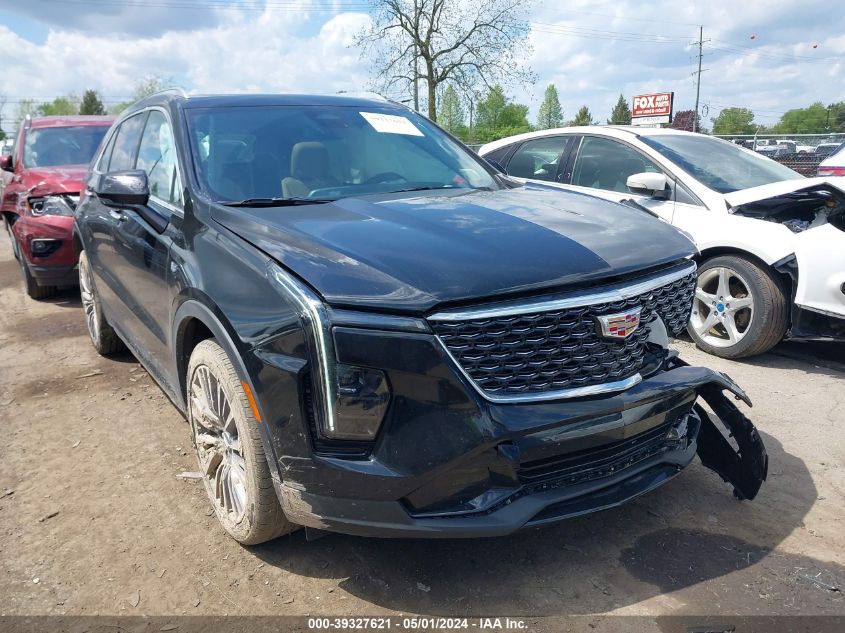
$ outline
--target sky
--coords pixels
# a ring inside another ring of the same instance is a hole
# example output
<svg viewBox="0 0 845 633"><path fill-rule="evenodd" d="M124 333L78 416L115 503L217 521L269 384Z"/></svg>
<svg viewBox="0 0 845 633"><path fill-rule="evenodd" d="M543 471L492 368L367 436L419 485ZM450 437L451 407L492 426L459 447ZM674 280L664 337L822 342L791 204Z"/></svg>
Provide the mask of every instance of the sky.
<svg viewBox="0 0 845 633"><path fill-rule="evenodd" d="M0 97L6 97L1 123L6 127L21 99L52 100L55 96L97 89L108 104L128 100L138 79L153 74L194 93L266 92L332 93L364 90L371 86L372 67L352 44L354 36L370 24L369 0L0 0ZM675 111L694 107L699 25L704 27L701 97L704 124L726 106L752 108L757 123L772 125L784 111L819 101L825 104L845 99L845 14L841 0L707 0L651 0L565 0L526 1L531 47L522 57L538 77L534 86L506 86L509 96L529 106L533 121L547 84L556 84L566 118L573 117L580 106L586 105L603 124L621 92L630 102L633 95L651 92L675 91Z"/></svg>

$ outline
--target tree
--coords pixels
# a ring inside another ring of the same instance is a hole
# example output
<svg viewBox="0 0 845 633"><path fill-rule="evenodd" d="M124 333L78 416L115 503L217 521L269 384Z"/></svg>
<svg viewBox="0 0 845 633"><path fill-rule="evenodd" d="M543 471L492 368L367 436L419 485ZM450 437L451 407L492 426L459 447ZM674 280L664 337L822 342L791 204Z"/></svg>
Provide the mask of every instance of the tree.
<svg viewBox="0 0 845 633"><path fill-rule="evenodd" d="M749 109L745 108L732 107L723 109L716 118L710 120L714 123L713 130L713 134L717 135L734 134L745 135L754 133L757 127L753 122L754 116L753 112Z"/></svg>
<svg viewBox="0 0 845 633"><path fill-rule="evenodd" d="M836 115L829 115L829 109L820 102L816 102L805 108L792 109L783 114L779 122L773 126L773 131L777 134L818 133L826 133L832 117L836 125ZM833 104L830 108L834 108Z"/></svg>
<svg viewBox="0 0 845 633"><path fill-rule="evenodd" d="M79 111L79 115L103 115L107 113L97 91L88 89L83 95Z"/></svg>
<svg viewBox="0 0 845 633"><path fill-rule="evenodd" d="M693 132L693 124L694 119L697 123L695 129L698 131L702 131L700 116L696 115L695 111L691 109L676 112L673 117L671 128L675 129Z"/></svg>
<svg viewBox="0 0 845 633"><path fill-rule="evenodd" d="M575 117L570 123L570 125L575 126L585 126L594 125L595 123L590 112L588 107L585 105L580 108Z"/></svg>
<svg viewBox="0 0 845 633"><path fill-rule="evenodd" d="M452 83L466 93L478 85L490 86L492 82L527 83L534 81L534 74L520 62L532 52L528 42L529 28L525 18L529 3L517 0L373 0L374 7L372 26L359 34L355 41L361 50L361 55L375 70L375 82L382 90L409 89L419 80L423 82L429 118L436 121L438 88Z"/></svg>
<svg viewBox="0 0 845 633"><path fill-rule="evenodd" d="M606 121L610 125L629 125L631 122L631 111L629 106L623 95L621 93L616 104L612 110L611 118Z"/></svg>
<svg viewBox="0 0 845 633"><path fill-rule="evenodd" d="M79 98L73 95L56 97L52 102L42 104L38 106L37 111L39 115L44 116L74 115L79 112Z"/></svg>
<svg viewBox="0 0 845 633"><path fill-rule="evenodd" d="M563 121L563 113L556 88L553 84L549 84L545 90L544 99L538 110L537 129L548 129L560 127Z"/></svg>
<svg viewBox="0 0 845 633"><path fill-rule="evenodd" d="M490 90L486 98L479 102L477 106L477 120L475 134L475 140L485 142L529 131L531 127L527 118L528 106L510 102L505 95L502 86L495 85Z"/></svg>
<svg viewBox="0 0 845 633"><path fill-rule="evenodd" d="M109 113L117 115L137 101L162 91L165 89L165 81L158 75L152 74L148 74L135 84L132 100L118 103L109 108Z"/></svg>
<svg viewBox="0 0 845 633"><path fill-rule="evenodd" d="M458 93L452 85L448 85L443 92L440 101L440 105L438 115L438 122L443 128L459 138L465 138L467 131L465 123L465 114Z"/></svg>
<svg viewBox="0 0 845 633"><path fill-rule="evenodd" d="M39 111L38 106L33 99L20 100L17 106L15 120L18 124L28 116L39 116Z"/></svg>

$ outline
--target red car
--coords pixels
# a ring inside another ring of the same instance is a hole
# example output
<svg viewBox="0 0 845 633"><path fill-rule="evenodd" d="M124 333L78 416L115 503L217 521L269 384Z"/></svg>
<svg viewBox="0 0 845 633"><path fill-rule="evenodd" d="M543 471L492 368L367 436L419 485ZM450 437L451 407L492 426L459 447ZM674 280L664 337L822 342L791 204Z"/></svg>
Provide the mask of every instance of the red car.
<svg viewBox="0 0 845 633"><path fill-rule="evenodd" d="M26 118L22 124L12 154L0 157L0 167L12 175L3 193L1 211L12 238L13 251L20 264L27 292L31 298L42 299L51 296L59 286L78 284L77 264L78 254L72 239L73 218L88 165L113 121L112 117L94 116L60 116L56 117Z"/></svg>

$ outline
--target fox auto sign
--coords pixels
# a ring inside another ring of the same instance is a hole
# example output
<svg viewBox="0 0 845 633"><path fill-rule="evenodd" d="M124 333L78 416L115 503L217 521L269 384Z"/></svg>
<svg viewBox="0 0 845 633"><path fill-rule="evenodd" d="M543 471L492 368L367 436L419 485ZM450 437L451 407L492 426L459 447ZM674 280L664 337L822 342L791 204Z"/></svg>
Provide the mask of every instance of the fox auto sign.
<svg viewBox="0 0 845 633"><path fill-rule="evenodd" d="M633 99L632 116L632 125L648 125L666 123L671 123L673 108L673 97L674 93L668 92L635 96Z"/></svg>

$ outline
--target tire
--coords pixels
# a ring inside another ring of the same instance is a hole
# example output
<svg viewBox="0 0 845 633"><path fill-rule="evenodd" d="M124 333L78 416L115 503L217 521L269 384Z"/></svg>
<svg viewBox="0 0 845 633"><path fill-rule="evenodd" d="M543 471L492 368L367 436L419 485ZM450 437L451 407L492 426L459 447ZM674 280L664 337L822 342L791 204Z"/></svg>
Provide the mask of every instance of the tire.
<svg viewBox="0 0 845 633"><path fill-rule="evenodd" d="M783 283L770 269L741 256L717 256L705 261L699 269L697 286L691 318L687 328L690 335L700 349L720 357L732 359L748 357L764 353L781 341L788 327L789 317L789 301Z"/></svg>
<svg viewBox="0 0 845 633"><path fill-rule="evenodd" d="M29 297L35 300L41 300L49 298L56 294L57 286L40 286L29 270L28 265L18 243L13 237L12 241L14 254L20 266L26 292Z"/></svg>
<svg viewBox="0 0 845 633"><path fill-rule="evenodd" d="M189 361L186 390L188 417L203 483L220 524L232 538L244 545L263 543L295 530L299 527L286 519L277 497L256 420L236 370L224 350L212 339L205 339L194 348Z"/></svg>
<svg viewBox="0 0 845 633"><path fill-rule="evenodd" d="M125 346L103 314L100 300L97 293L86 252L84 250L80 253L78 265L80 294L86 319L86 323L91 343L98 353L103 356L109 356L124 350Z"/></svg>

